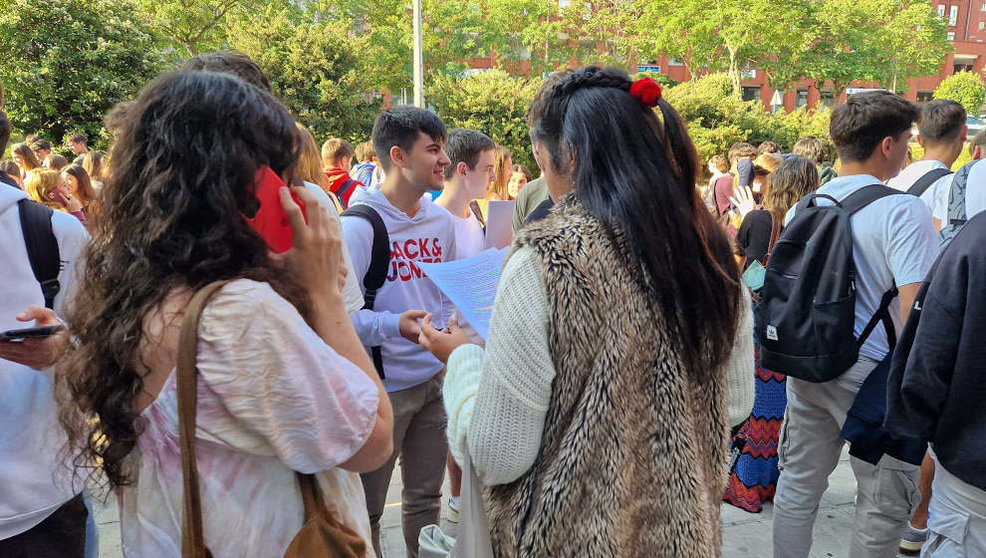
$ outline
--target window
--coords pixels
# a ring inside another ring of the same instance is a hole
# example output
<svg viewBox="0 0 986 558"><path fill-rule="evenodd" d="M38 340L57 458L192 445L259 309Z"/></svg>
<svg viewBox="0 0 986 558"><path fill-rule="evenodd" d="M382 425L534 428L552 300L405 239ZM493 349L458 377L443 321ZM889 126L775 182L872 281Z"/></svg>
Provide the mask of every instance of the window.
<svg viewBox="0 0 986 558"><path fill-rule="evenodd" d="M933 90L919 90L917 93L917 98L915 99L919 102L924 102L929 101L933 99Z"/></svg>
<svg viewBox="0 0 986 558"><path fill-rule="evenodd" d="M829 108L834 108L834 103L833 90L830 88L823 88L820 92L820 100L821 104Z"/></svg>
<svg viewBox="0 0 986 558"><path fill-rule="evenodd" d="M986 3L983 3L981 7L981 11L986 12Z"/></svg>
<svg viewBox="0 0 986 558"><path fill-rule="evenodd" d="M669 58L668 62L669 66L682 66L684 65L682 60L674 57L669 57Z"/></svg>
<svg viewBox="0 0 986 558"><path fill-rule="evenodd" d="M955 39L955 33L953 32L947 32L947 33L946 37L948 41L954 41Z"/></svg>
<svg viewBox="0 0 986 558"><path fill-rule="evenodd" d="M571 0L558 0L558 5L560 9L564 9L568 8L571 4ZM942 15L943 12L939 14ZM941 6L938 7L942 8Z"/></svg>
<svg viewBox="0 0 986 558"><path fill-rule="evenodd" d="M808 104L808 88L798 87L796 93L796 97L795 108L799 108Z"/></svg>
<svg viewBox="0 0 986 558"><path fill-rule="evenodd" d="M756 79L756 69L740 69L740 75L741 79Z"/></svg>
<svg viewBox="0 0 986 558"><path fill-rule="evenodd" d="M939 17L944 19L945 11L945 6L940 4L937 7L937 12ZM565 2L566 4L571 1L569 0L559 0L559 6L563 8L562 3Z"/></svg>
<svg viewBox="0 0 986 558"><path fill-rule="evenodd" d="M742 97L744 101L761 101L761 90L760 86L743 86L742 91Z"/></svg>
<svg viewBox="0 0 986 558"><path fill-rule="evenodd" d="M956 5L952 5L954 6L950 6L949 13L949 21L948 19L949 26L955 26L957 23L957 19L959 7Z"/></svg>
<svg viewBox="0 0 986 558"><path fill-rule="evenodd" d="M978 29L981 31L985 29L986 29L986 21L979 21L978 24Z"/></svg>

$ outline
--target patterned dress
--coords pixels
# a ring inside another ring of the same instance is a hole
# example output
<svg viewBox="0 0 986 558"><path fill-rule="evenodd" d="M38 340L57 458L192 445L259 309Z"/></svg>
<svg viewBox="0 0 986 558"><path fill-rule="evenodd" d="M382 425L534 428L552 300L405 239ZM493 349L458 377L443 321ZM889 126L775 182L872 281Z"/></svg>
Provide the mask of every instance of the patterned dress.
<svg viewBox="0 0 986 558"><path fill-rule="evenodd" d="M733 439L733 447L735 464L731 470L723 500L748 512L757 513L762 510L763 502L772 500L779 475L778 464L778 439L786 405L786 376L774 372L761 367L759 349L755 344L756 379L754 407L748 419L740 426ZM738 458L734 452L740 447Z"/></svg>

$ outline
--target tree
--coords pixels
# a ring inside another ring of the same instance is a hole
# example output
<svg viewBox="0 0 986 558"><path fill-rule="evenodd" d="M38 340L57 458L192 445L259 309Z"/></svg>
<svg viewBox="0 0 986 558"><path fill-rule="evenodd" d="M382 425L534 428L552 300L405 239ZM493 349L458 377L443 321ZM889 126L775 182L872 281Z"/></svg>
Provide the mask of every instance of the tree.
<svg viewBox="0 0 986 558"><path fill-rule="evenodd" d="M898 83L912 77L918 77L938 74L943 59L952 49L951 43L947 40L947 27L943 19L938 16L931 4L925 1L908 2L894 13L890 22L882 28L885 38L885 52L890 58L887 68L891 90L898 91Z"/></svg>
<svg viewBox="0 0 986 558"><path fill-rule="evenodd" d="M504 71L496 69L462 78L439 77L428 93L428 101L434 105L449 127L459 127L481 130L513 153L513 162L523 164L531 169L536 168L531 151L526 115L531 102L541 83L540 77L529 79L512 77Z"/></svg>
<svg viewBox="0 0 986 558"><path fill-rule="evenodd" d="M373 120L382 101L367 80L365 68L358 55L358 45L349 37L348 29L335 22L310 23L304 20L300 13L289 8L269 6L261 13L235 19L230 22L227 31L231 46L252 58L266 74L272 85L275 95L284 102L298 120L305 124L317 138L340 137L356 142L365 140L371 133Z"/></svg>
<svg viewBox="0 0 986 558"><path fill-rule="evenodd" d="M117 103L133 96L142 86L162 69L164 63L155 38L147 27L133 16L127 4L113 0L48 0L40 3L27 0L10 0L0 14L0 49L4 54L5 63L0 68L0 75L6 98L6 110L15 129L27 133L36 133L53 140L61 139L68 131L84 131L92 141L103 136L102 120L107 111Z"/></svg>
<svg viewBox="0 0 986 558"><path fill-rule="evenodd" d="M812 5L806 0L723 0L716 2L701 0L644 0L639 3L639 12L629 24L635 39L631 40L637 51L651 58L665 53L685 60L691 71L697 66L705 66L713 70L726 68L731 79L733 95L741 96L741 70L748 65L760 65L776 56L777 47L803 41L804 23Z"/></svg>
<svg viewBox="0 0 986 558"><path fill-rule="evenodd" d="M934 99L949 99L960 103L969 114L978 115L986 99L986 89L979 74L966 71L961 71L943 80L933 93Z"/></svg>
<svg viewBox="0 0 986 558"><path fill-rule="evenodd" d="M142 17L166 40L189 56L202 52L218 50L226 44L225 27L227 17L236 12L251 12L263 5L259 0L136 0L135 5Z"/></svg>

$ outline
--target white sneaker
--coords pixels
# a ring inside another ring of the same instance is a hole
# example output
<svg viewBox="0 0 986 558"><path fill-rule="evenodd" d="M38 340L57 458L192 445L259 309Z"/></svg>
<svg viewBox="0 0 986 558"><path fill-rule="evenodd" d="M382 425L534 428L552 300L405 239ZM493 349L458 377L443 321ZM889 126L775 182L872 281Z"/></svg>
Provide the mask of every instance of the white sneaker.
<svg viewBox="0 0 986 558"><path fill-rule="evenodd" d="M922 530L914 527L908 522L908 527L901 539L899 547L901 551L908 553L916 553L921 551L923 544L927 541L928 532L927 528Z"/></svg>
<svg viewBox="0 0 986 558"><path fill-rule="evenodd" d="M460 513L458 503L456 500L449 496L447 503L448 507L447 520L453 523L458 523L460 519Z"/></svg>

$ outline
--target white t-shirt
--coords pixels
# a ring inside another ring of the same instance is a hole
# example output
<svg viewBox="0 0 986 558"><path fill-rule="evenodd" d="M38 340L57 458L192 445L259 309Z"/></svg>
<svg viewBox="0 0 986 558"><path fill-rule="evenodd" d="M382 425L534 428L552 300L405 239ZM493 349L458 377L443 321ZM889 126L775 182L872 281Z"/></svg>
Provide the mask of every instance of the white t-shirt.
<svg viewBox="0 0 986 558"><path fill-rule="evenodd" d="M853 215L851 219L854 261L856 272L856 297L854 334L858 337L877 310L884 294L893 287L922 282L938 254L938 244L929 213L919 199L909 195L894 195L878 199ZM870 175L851 175L837 177L820 188L816 193L829 195L840 201L865 186L882 183L879 179ZM859 354L879 362L884 359L890 348L884 327L876 327L861 347ZM902 326L899 301L890 304L890 315L898 332ZM858 388L864 378L841 378ZM788 212L785 222L790 223L796 212L797 205ZM820 197L817 202L822 205L832 203Z"/></svg>
<svg viewBox="0 0 986 558"><path fill-rule="evenodd" d="M43 372L0 358L0 423L4 426L0 439L0 540L9 538L33 528L82 490L81 482L73 485L72 472L60 455L66 441L65 434L58 422L50 369ZM45 306L42 291L30 267L17 206L18 201L28 197L24 191L0 183L0 281L4 292L0 299L0 331L30 327L34 324L19 322L14 317L30 305ZM54 300L54 311L61 316L66 301L77 284L78 263L89 236L77 218L56 210L51 218L52 228L58 244L62 266L58 278L61 288Z"/></svg>
<svg viewBox="0 0 986 558"><path fill-rule="evenodd" d="M986 209L986 164L977 163L971 167L966 185L965 199L966 213L966 218L969 219L976 214ZM937 193L933 210L933 217L939 220L943 227L947 225L949 200L954 174L948 176Z"/></svg>
<svg viewBox="0 0 986 558"><path fill-rule="evenodd" d="M485 249L485 230L475 214L470 211L469 216L464 218L453 215L455 224L456 244L456 259L462 259L477 255Z"/></svg>
<svg viewBox="0 0 986 558"><path fill-rule="evenodd" d="M943 163L936 160L921 160L913 163L902 170L898 175L887 182L887 185L898 190L906 192L923 176L932 170L940 168L948 170L948 167ZM925 204L929 212L933 211L937 194L940 189L947 181L950 185L951 175L945 175L937 180L922 194L921 199Z"/></svg>

